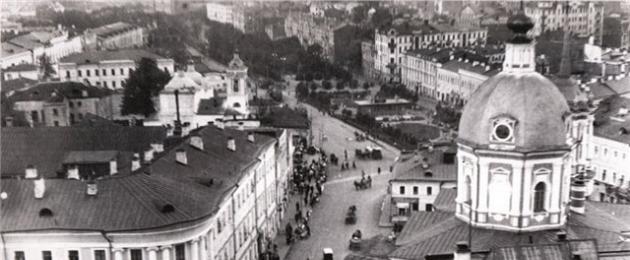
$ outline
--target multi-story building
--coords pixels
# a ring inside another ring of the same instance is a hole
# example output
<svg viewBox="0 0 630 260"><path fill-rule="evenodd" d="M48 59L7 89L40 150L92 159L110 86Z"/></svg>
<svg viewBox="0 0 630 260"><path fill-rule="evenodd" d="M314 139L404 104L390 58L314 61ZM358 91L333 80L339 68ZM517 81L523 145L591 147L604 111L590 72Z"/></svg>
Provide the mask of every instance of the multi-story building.
<svg viewBox="0 0 630 260"><path fill-rule="evenodd" d="M621 21L621 35L622 33L620 47L623 48L630 49L630 18L627 18Z"/></svg>
<svg viewBox="0 0 630 260"><path fill-rule="evenodd" d="M62 80L84 82L88 84L105 88L116 89L122 89L131 72L136 68L138 62L143 58L147 58L154 59L158 68L170 74L174 72L174 61L160 56L142 49L123 49L125 50L101 51L92 51L70 55L60 60L58 66L58 74Z"/></svg>
<svg viewBox="0 0 630 260"><path fill-rule="evenodd" d="M31 52L26 49L16 45L9 42L2 42L1 45L0 68L5 69L12 66L22 64L33 64L33 57Z"/></svg>
<svg viewBox="0 0 630 260"><path fill-rule="evenodd" d="M110 118L112 113L112 107L109 99L110 91L103 89L89 86L76 82L44 82L29 88L18 90L8 96L8 100L13 106L13 110L24 114L24 117L30 126L67 126L72 125L82 120L88 114L97 115Z"/></svg>
<svg viewBox="0 0 630 260"><path fill-rule="evenodd" d="M119 260L132 259L255 259L270 246L266 243L278 232L281 215L285 210L282 200L290 167L277 162L289 162L290 155L277 150L287 150L287 137L284 131L272 137L265 135L208 126L185 138L168 150L158 144L143 148L131 161L122 161L117 163L132 169L130 174L113 174L86 182L69 179L46 179L38 176L36 161L27 160L20 163L33 164L25 172L25 178L2 180L2 192L8 195L2 204L3 253L8 256L27 259L40 257ZM100 160L110 158L111 153L99 153L89 158ZM27 207L31 217L25 219L23 207ZM81 219L75 219L78 211L83 211ZM55 221L40 220L54 217ZM277 158L283 154L288 158Z"/></svg>
<svg viewBox="0 0 630 260"><path fill-rule="evenodd" d="M68 32L63 30L56 30L51 32L47 31L35 31L22 35L16 37L9 40L10 44L17 46L30 52L32 62L38 64L40 56L44 55L48 56L51 62L55 63L61 58L71 54L81 52L83 48L81 37L77 36L73 37L69 37ZM20 53L24 53L20 49Z"/></svg>
<svg viewBox="0 0 630 260"><path fill-rule="evenodd" d="M602 3L598 2L594 2L572 1L568 2L568 8L565 2L542 1L538 2L528 2L525 6L525 13L534 20L535 27L530 32L533 36L537 36L544 32L564 29L567 25L571 32L584 36L595 36L596 43L601 43L603 33L604 15L604 7Z"/></svg>
<svg viewBox="0 0 630 260"><path fill-rule="evenodd" d="M502 52L501 49L492 47L486 47L482 48L468 48L464 49L440 48L428 48L408 51L404 56L401 74L403 83L411 90L417 89L418 93L442 101L460 105L465 103L468 98L484 80L498 72L498 65L503 59L503 55L497 55L497 52Z"/></svg>
<svg viewBox="0 0 630 260"><path fill-rule="evenodd" d="M361 42L362 63L361 63L363 74L366 77L373 79L378 79L380 74L375 70L374 63L374 59L376 55L376 50L373 43L366 41Z"/></svg>
<svg viewBox="0 0 630 260"><path fill-rule="evenodd" d="M441 147L435 149L425 150L417 154L412 154L402 158L400 162L395 165L394 176L389 182L391 194L390 213L390 220L394 223L406 221L413 211L434 211L433 204L438 193L443 189L451 189L456 187L457 164L455 154L455 149L450 147Z"/></svg>
<svg viewBox="0 0 630 260"><path fill-rule="evenodd" d="M292 12L285 18L285 30L287 37L297 37L303 46L307 46L317 44L322 47L324 56L331 61L334 60L335 52L335 31L345 26L345 24L341 23L338 19L330 17L318 17L309 13L297 12Z"/></svg>
<svg viewBox="0 0 630 260"><path fill-rule="evenodd" d="M87 50L111 50L127 48L135 48L144 46L146 42L143 28L141 27L122 22L117 22L115 23L106 25L96 28L86 30L83 35L85 46Z"/></svg>
<svg viewBox="0 0 630 260"><path fill-rule="evenodd" d="M375 68L383 74L387 78L395 80L401 80L401 74L404 55L407 51L431 46L448 47L465 47L485 43L487 36L487 29L477 28L472 27L460 28L442 24L435 24L431 25L426 22L415 21L409 22L399 21L395 21L393 25L389 27L375 30L375 46L377 53L375 60Z"/></svg>
<svg viewBox="0 0 630 260"><path fill-rule="evenodd" d="M584 60L584 69L587 75L592 78L598 78L606 80L620 79L627 76L630 72L630 56L627 50L621 50L617 48L614 49L610 48L603 48L600 46L594 44L594 40L592 36L588 43L584 44L583 52Z"/></svg>
<svg viewBox="0 0 630 260"><path fill-rule="evenodd" d="M209 20L231 25L238 30L244 33L264 32L265 28L265 24L262 19L269 16L269 14L263 10L246 3L223 3L209 3L206 5L207 17Z"/></svg>

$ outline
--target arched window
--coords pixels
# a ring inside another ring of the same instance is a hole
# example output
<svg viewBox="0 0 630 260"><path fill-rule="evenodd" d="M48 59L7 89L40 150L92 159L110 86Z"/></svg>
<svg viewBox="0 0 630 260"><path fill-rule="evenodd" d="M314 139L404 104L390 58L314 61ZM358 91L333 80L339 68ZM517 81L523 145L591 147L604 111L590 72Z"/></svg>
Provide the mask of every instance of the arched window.
<svg viewBox="0 0 630 260"><path fill-rule="evenodd" d="M512 188L509 182L509 170L501 168L491 170L491 182L488 189L489 191L489 204L490 210L494 212L505 213L509 212L510 208L511 192Z"/></svg>
<svg viewBox="0 0 630 260"><path fill-rule="evenodd" d="M545 210L545 197L546 187L545 183L541 182L540 182L535 186L534 191L534 212L544 212Z"/></svg>
<svg viewBox="0 0 630 260"><path fill-rule="evenodd" d="M236 78L233 82L233 92L234 92L238 93L239 91L239 80L237 79Z"/></svg>
<svg viewBox="0 0 630 260"><path fill-rule="evenodd" d="M233 104L233 107L238 108L239 108L241 107L240 103L237 102Z"/></svg>

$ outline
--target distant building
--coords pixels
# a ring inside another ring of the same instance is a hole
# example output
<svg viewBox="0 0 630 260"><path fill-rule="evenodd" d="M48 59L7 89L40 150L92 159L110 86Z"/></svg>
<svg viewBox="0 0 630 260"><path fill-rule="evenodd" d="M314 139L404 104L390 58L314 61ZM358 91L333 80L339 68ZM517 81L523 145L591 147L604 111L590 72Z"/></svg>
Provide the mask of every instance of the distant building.
<svg viewBox="0 0 630 260"><path fill-rule="evenodd" d="M268 21L265 26L265 32L270 39L273 40L277 40L281 39L286 38L286 36L284 24L284 19L279 18L281 19L273 19L273 21Z"/></svg>
<svg viewBox="0 0 630 260"><path fill-rule="evenodd" d="M144 29L141 27L122 22L116 22L116 23L105 25L97 28L85 30L84 34L85 48L88 50L110 50L141 47L145 45L146 41L144 34Z"/></svg>
<svg viewBox="0 0 630 260"><path fill-rule="evenodd" d="M14 111L23 113L26 120L30 126L69 126L77 123L82 120L88 114L92 114L110 118L112 113L112 109L109 98L110 91L100 88L92 87L76 82L44 82L25 89L17 90L7 97L12 106Z"/></svg>
<svg viewBox="0 0 630 260"><path fill-rule="evenodd" d="M435 211L434 204L437 195L445 189L453 189L456 187L457 175L457 166L456 153L455 149L448 147L442 147L434 149L421 151L417 154L403 155L400 162L396 164L394 171L394 176L389 182L391 194L390 213L390 221L394 223L403 223L407 221L412 212L419 211Z"/></svg>
<svg viewBox="0 0 630 260"><path fill-rule="evenodd" d="M357 113L369 115L374 117L384 115L396 115L403 114L405 110L413 108L413 103L405 99L399 98L391 98L389 99L361 100L355 100L354 105L357 109Z"/></svg>
<svg viewBox="0 0 630 260"><path fill-rule="evenodd" d="M344 23L336 18L315 16L309 13L297 12L292 12L287 16L284 24L287 37L297 37L303 46L307 46L317 44L321 46L323 50L323 54L328 60L333 61L335 57L335 32L340 28L344 27Z"/></svg>
<svg viewBox="0 0 630 260"><path fill-rule="evenodd" d="M501 71L499 67L487 64L483 61L471 60L461 57L460 58L447 61L437 68L437 84L433 98L451 104L460 105L464 105L481 84L492 76L497 74Z"/></svg>
<svg viewBox="0 0 630 260"><path fill-rule="evenodd" d="M375 33L375 45L377 52L377 56L375 60L375 68L383 74L388 79L392 79L397 81L401 81L401 76L403 57L407 51L416 49L427 48L431 46L440 47L464 47L485 44L487 35L487 29L470 27L464 28L455 27L443 24L428 24L428 22L416 21L395 21L393 25L385 28L377 29Z"/></svg>
<svg viewBox="0 0 630 260"><path fill-rule="evenodd" d="M70 55L60 60L58 66L58 74L63 81L77 81L92 85L110 89L122 89L131 72L136 69L138 62L143 58L155 59L158 68L171 75L174 71L174 61L142 49L122 49L124 50L102 51L91 51Z"/></svg>
<svg viewBox="0 0 630 260"><path fill-rule="evenodd" d="M12 66L2 70L3 74L3 80L9 80L21 78L25 78L33 80L37 80L39 77L39 67L33 64L20 64L18 65Z"/></svg>
<svg viewBox="0 0 630 260"><path fill-rule="evenodd" d="M22 49L19 50L14 50L13 53L23 53L22 48L30 52L32 63L39 64L39 58L44 54L50 58L51 62L55 63L60 59L71 54L81 52L83 48L81 37L77 36L73 37L69 37L67 31L61 30L56 30L51 32L47 31L33 31L29 33L15 37L9 40L9 43Z"/></svg>
<svg viewBox="0 0 630 260"><path fill-rule="evenodd" d="M266 24L263 22L263 18L268 15L263 11L244 3L232 2L234 3L222 2L215 2L206 4L207 18L212 21L231 25L236 29L243 33L264 32Z"/></svg>
<svg viewBox="0 0 630 260"><path fill-rule="evenodd" d="M628 50L605 48L594 44L594 40L591 36L588 43L584 44L583 54L584 60L584 67L587 77L598 78L604 80L617 80L627 76L630 74L630 54L628 54Z"/></svg>
<svg viewBox="0 0 630 260"><path fill-rule="evenodd" d="M604 6L601 2L593 1L573 1L567 2L569 11L567 15L565 2L542 1L538 2L528 2L525 6L525 13L533 20L535 25L530 34L537 36L544 32L565 29L565 19L568 19L567 24L570 31L581 36L595 36L595 43L601 43L603 33L604 17Z"/></svg>
<svg viewBox="0 0 630 260"><path fill-rule="evenodd" d="M361 67L362 65L362 71L364 76L373 79L377 79L379 76L379 72L375 69L374 60L377 53L375 47L373 43L368 41L363 41L361 44L362 62Z"/></svg>
<svg viewBox="0 0 630 260"><path fill-rule="evenodd" d="M21 64L33 64L33 58L32 54L29 50L16 45L9 42L2 42L1 46L0 67L3 69Z"/></svg>

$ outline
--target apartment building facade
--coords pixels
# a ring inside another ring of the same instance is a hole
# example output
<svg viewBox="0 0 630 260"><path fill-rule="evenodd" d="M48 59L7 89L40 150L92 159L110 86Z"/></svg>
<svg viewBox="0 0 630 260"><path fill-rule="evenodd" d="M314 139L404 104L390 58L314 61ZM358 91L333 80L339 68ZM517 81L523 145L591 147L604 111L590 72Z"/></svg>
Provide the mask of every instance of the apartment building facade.
<svg viewBox="0 0 630 260"><path fill-rule="evenodd" d="M597 43L601 43L603 33L604 17L604 6L601 2L579 1L571 1L567 3L563 2L542 2L530 2L525 5L525 14L531 18L534 23L534 27L529 33L536 36L548 31L560 30L565 28L565 22L571 32L575 33L582 36L594 36Z"/></svg>
<svg viewBox="0 0 630 260"><path fill-rule="evenodd" d="M114 23L91 29L86 30L83 35L83 39L85 44L86 50L112 50L128 48L136 48L144 46L146 42L144 29L142 27L122 22Z"/></svg>

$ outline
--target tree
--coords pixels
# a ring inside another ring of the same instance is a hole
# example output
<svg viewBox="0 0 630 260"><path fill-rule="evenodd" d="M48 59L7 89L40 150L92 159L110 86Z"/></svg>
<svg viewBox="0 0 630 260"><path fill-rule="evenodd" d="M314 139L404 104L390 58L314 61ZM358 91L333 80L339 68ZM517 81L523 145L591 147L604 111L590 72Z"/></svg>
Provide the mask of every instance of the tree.
<svg viewBox="0 0 630 260"><path fill-rule="evenodd" d="M38 59L39 59L39 68L43 75L44 80L45 79L50 78L53 74L57 74L53 67L52 62L49 56L48 57L45 53L41 55L40 55Z"/></svg>
<svg viewBox="0 0 630 260"><path fill-rule="evenodd" d="M122 115L135 114L141 114L145 116L148 116L156 112L152 98L153 97L158 95L170 79L170 76L165 72L158 68L155 60L147 58L142 58L134 71L130 73L123 92L122 109Z"/></svg>
<svg viewBox="0 0 630 260"><path fill-rule="evenodd" d="M328 90L332 89L332 85L330 81L326 80L322 82L322 85L324 89Z"/></svg>
<svg viewBox="0 0 630 260"><path fill-rule="evenodd" d="M357 89L359 85L359 84L358 80L354 79L353 78L350 82L349 87L352 89Z"/></svg>
<svg viewBox="0 0 630 260"><path fill-rule="evenodd" d="M296 95L298 99L303 99L309 96L309 89L306 83L302 82L300 82L296 87Z"/></svg>
<svg viewBox="0 0 630 260"><path fill-rule="evenodd" d="M366 90L367 90L371 87L370 86L368 82L364 82L363 84L363 88Z"/></svg>
<svg viewBox="0 0 630 260"><path fill-rule="evenodd" d="M340 81L337 81L336 86L337 89L339 90L343 90L345 88L346 82L342 80L338 80Z"/></svg>
<svg viewBox="0 0 630 260"><path fill-rule="evenodd" d="M352 9L352 22L356 24L363 22L366 19L368 10L368 6L364 5L359 5Z"/></svg>

